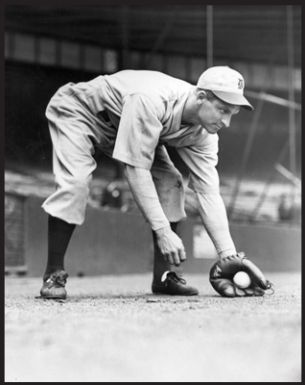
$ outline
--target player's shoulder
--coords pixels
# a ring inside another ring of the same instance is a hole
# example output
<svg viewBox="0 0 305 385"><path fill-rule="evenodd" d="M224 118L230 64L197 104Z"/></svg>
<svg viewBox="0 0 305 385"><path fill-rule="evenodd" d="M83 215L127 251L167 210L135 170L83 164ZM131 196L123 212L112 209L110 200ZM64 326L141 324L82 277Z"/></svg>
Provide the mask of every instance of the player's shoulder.
<svg viewBox="0 0 305 385"><path fill-rule="evenodd" d="M110 75L108 75L108 79L115 79L119 80L124 84L135 90L151 92L155 91L158 92L162 91L167 88L169 90L177 88L188 88L192 85L190 83L182 79L177 78L163 72L151 70L142 70L126 69Z"/></svg>

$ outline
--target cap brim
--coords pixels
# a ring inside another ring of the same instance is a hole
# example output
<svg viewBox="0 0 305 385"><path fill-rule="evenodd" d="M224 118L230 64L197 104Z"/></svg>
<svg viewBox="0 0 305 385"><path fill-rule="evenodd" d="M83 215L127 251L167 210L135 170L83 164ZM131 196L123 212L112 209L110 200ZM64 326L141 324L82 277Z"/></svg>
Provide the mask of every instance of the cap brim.
<svg viewBox="0 0 305 385"><path fill-rule="evenodd" d="M255 109L254 108L244 96L239 94L222 91L217 91L211 90L218 98L225 102L229 104L240 106L245 108L245 109L253 111Z"/></svg>

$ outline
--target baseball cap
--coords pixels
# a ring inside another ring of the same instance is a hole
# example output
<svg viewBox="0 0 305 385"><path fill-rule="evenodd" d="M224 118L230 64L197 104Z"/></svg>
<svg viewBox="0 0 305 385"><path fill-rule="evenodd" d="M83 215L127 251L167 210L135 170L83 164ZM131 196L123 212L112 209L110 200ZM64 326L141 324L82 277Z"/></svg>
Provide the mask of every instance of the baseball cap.
<svg viewBox="0 0 305 385"><path fill-rule="evenodd" d="M238 105L245 108L249 110L253 110L254 109L247 99L243 96L245 83L243 76L237 71L233 69L228 66L215 66L209 68L203 72L199 78L197 83L197 87L208 90L212 91L218 98L227 103L234 105Z"/></svg>

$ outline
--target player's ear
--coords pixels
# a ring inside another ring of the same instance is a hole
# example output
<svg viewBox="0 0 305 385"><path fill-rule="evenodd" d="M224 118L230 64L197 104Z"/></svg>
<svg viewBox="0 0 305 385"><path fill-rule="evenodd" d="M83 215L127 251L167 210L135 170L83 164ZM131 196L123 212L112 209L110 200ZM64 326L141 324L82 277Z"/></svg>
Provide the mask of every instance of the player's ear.
<svg viewBox="0 0 305 385"><path fill-rule="evenodd" d="M202 102L207 99L207 92L203 89L197 88L196 91L196 98L199 103L203 103Z"/></svg>

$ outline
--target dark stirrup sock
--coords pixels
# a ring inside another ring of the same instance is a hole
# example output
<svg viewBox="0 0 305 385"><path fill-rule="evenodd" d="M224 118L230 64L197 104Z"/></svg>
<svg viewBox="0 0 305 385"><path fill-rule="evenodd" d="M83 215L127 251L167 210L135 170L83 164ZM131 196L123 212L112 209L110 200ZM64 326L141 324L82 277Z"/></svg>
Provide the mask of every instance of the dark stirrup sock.
<svg viewBox="0 0 305 385"><path fill-rule="evenodd" d="M48 215L48 259L45 274L45 276L50 274L57 270L64 270L64 261L65 253L67 248L73 232L76 226L75 224L70 224L58 218Z"/></svg>
<svg viewBox="0 0 305 385"><path fill-rule="evenodd" d="M162 276L165 271L180 271L180 269L172 265L171 265L166 261L161 253L156 240L156 235L154 231L152 232L153 236L154 253L153 268L153 276L154 280L160 281L160 280ZM179 223L180 222L171 222L170 225L173 232L177 233L177 227Z"/></svg>

